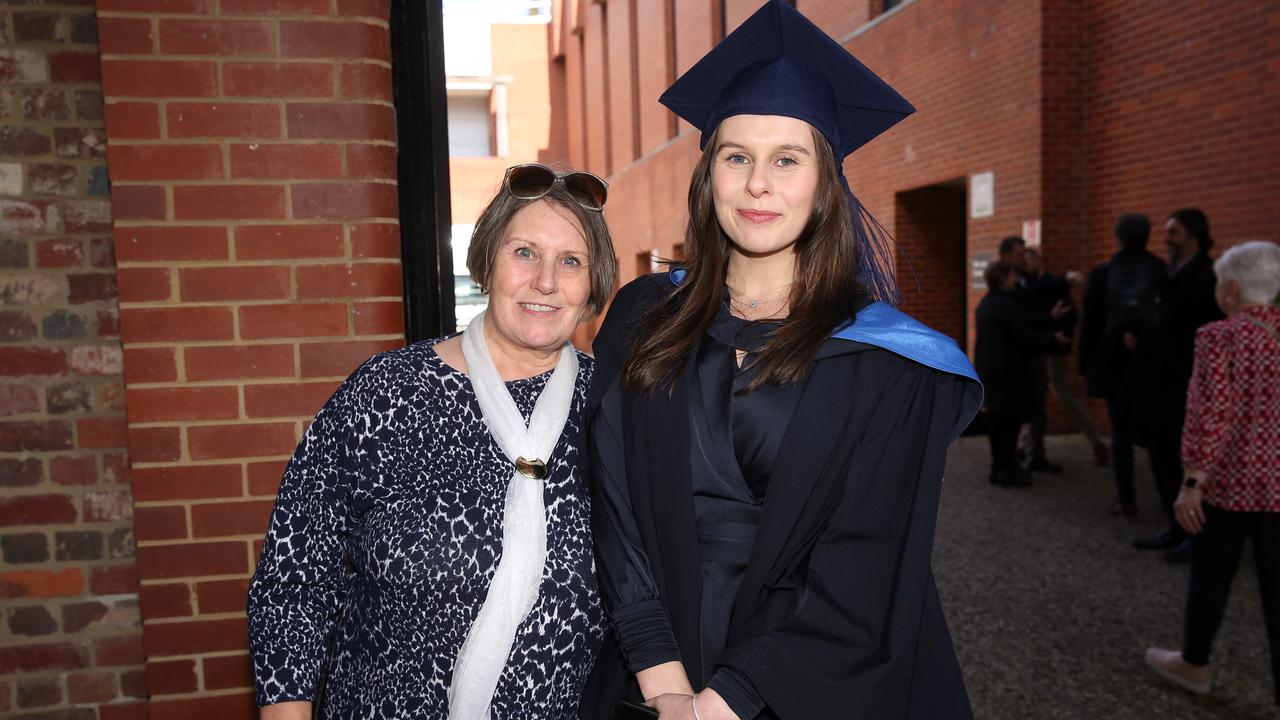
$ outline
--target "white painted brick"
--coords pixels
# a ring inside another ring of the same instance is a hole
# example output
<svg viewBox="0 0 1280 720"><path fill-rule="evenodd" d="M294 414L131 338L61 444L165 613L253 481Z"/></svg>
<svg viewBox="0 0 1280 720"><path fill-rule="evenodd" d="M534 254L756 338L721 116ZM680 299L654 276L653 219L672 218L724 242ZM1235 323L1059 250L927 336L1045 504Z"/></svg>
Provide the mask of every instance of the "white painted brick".
<svg viewBox="0 0 1280 720"><path fill-rule="evenodd" d="M50 81L50 73L47 53L20 49L6 49L0 51L0 82L9 83L46 83Z"/></svg>
<svg viewBox="0 0 1280 720"><path fill-rule="evenodd" d="M0 195L7 196L20 196L23 192L23 166L19 163L0 163Z"/></svg>

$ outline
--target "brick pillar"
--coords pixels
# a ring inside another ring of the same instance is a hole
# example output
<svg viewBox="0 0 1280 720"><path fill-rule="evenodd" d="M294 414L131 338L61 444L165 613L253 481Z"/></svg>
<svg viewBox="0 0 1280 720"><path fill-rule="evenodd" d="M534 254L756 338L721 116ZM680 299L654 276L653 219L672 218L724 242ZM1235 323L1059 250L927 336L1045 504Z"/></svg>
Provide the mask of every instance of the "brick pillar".
<svg viewBox="0 0 1280 720"><path fill-rule="evenodd" d="M50 2L0 1L0 617L0 715L90 720L129 717L145 696L125 434L124 394L118 324L96 29L92 0Z"/></svg>
<svg viewBox="0 0 1280 720"><path fill-rule="evenodd" d="M246 589L284 465L305 425L340 381L368 355L403 343L403 318L387 0L98 0L115 244L118 259L129 443L133 471L138 560L151 718L254 718L244 612Z"/></svg>
<svg viewBox="0 0 1280 720"><path fill-rule="evenodd" d="M1041 5L1041 150L1042 173L1040 183L1043 256L1049 271L1060 275L1071 269L1086 274L1094 262L1089 235L1089 175L1086 128L1088 60L1088 7L1069 0L1044 0ZM1050 427L1053 432L1078 432L1051 391L1047 397ZM1069 380L1079 396L1084 397L1084 384L1075 371L1077 358L1068 358ZM1105 423L1106 415L1104 403L1095 400L1088 403L1096 422ZM1074 297L1078 310L1082 309L1083 288L1076 288Z"/></svg>

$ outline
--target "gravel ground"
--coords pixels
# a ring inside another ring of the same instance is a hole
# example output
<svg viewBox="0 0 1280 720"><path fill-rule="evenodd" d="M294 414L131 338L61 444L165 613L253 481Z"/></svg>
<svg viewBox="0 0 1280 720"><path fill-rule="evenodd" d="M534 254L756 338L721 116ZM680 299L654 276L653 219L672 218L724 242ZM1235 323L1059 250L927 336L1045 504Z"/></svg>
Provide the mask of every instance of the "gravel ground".
<svg viewBox="0 0 1280 720"><path fill-rule="evenodd" d="M1208 696L1196 696L1161 680L1144 665L1143 652L1149 645L1180 647L1188 566L1166 564L1155 551L1138 551L1129 544L1136 537L1160 531L1163 524L1144 454L1138 456L1139 517L1135 520L1109 517L1114 492L1109 469L1093 467L1087 443L1079 436L1050 437L1048 456L1067 467L1063 475L1037 475L1034 488L1000 489L987 482L989 454L986 437L963 438L950 450L933 565L977 720L1151 719L1272 720L1272 693L1263 620L1252 552L1246 551L1214 649L1215 688Z"/></svg>

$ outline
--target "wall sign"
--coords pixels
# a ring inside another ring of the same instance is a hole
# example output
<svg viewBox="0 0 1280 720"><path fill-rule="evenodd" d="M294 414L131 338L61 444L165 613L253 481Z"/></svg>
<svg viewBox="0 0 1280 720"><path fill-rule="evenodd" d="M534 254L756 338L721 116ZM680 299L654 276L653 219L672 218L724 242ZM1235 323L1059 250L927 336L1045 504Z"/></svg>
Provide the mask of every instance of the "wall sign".
<svg viewBox="0 0 1280 720"><path fill-rule="evenodd" d="M994 214L994 173L989 171L972 175L970 179L970 216L974 219L990 217Z"/></svg>
<svg viewBox="0 0 1280 720"><path fill-rule="evenodd" d="M1039 249L1041 244L1041 221L1037 219L1022 222L1022 232L1021 236L1026 242L1028 249Z"/></svg>
<svg viewBox="0 0 1280 720"><path fill-rule="evenodd" d="M970 257L971 288L975 290L983 290L987 288L984 275L986 269L991 261L991 253L975 253Z"/></svg>

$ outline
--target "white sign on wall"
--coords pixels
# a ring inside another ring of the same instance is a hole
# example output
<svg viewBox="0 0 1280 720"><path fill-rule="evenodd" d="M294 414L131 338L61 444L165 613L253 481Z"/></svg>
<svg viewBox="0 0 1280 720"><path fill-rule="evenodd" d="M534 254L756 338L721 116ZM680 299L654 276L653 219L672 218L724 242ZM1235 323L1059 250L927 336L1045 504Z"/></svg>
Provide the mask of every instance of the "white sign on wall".
<svg viewBox="0 0 1280 720"><path fill-rule="evenodd" d="M994 173L989 171L972 175L970 179L970 216L974 219L991 217L994 213Z"/></svg>
<svg viewBox="0 0 1280 720"><path fill-rule="evenodd" d="M1022 236L1025 241L1028 248L1038 250L1041 244L1041 220L1031 220L1029 221L1024 221L1022 225Z"/></svg>
<svg viewBox="0 0 1280 720"><path fill-rule="evenodd" d="M974 253L970 259L971 264L970 275L970 285L973 290L982 290L987 288L985 277L985 272L992 259L990 253Z"/></svg>

